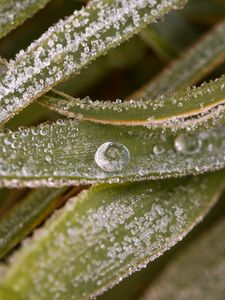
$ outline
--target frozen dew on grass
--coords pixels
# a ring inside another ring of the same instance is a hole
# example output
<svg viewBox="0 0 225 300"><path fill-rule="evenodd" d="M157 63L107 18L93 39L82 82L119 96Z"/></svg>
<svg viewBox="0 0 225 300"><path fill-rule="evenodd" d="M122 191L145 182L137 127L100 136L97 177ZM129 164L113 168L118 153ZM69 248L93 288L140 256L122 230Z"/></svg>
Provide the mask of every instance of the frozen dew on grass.
<svg viewBox="0 0 225 300"><path fill-rule="evenodd" d="M198 153L200 150L202 146L202 140L198 137L194 135L180 134L182 135L177 136L174 143L176 151L186 154L191 154Z"/></svg>
<svg viewBox="0 0 225 300"><path fill-rule="evenodd" d="M0 38L4 36L13 29L22 23L29 17L30 17L40 9L44 7L50 0L19 0L21 1L13 0L8 0L4 1L0 1Z"/></svg>
<svg viewBox="0 0 225 300"><path fill-rule="evenodd" d="M123 144L112 142L107 142L103 144L97 149L97 150L95 154L95 161L98 166L103 170L107 172L118 172L123 170L128 164L130 160L130 155L129 151Z"/></svg>
<svg viewBox="0 0 225 300"><path fill-rule="evenodd" d="M121 182L148 179L157 179L195 174L221 169L225 163L224 151L225 147L225 140L224 126L191 134L164 132L162 136L162 130L150 130L143 126L117 126L93 123L85 121L63 120L52 123L42 124L37 127L27 128L21 128L15 132L4 131L0 136L0 141L2 145L0 149L0 185L20 187L27 186L33 187L44 186L64 186L70 184L82 184L110 182Z"/></svg>
<svg viewBox="0 0 225 300"><path fill-rule="evenodd" d="M193 87L186 90L180 90L168 96L160 95L152 99L150 95L148 99L130 100L123 101L119 99L115 101L107 100L93 100L88 97L82 98L75 98L55 90L39 99L39 103L48 108L68 117L90 121L98 123L131 126L145 126L150 129L154 128L169 129L174 132L184 129L188 132L211 128L215 127L224 123L224 116L225 106L224 102L225 92L225 76L221 76L220 78L208 83L205 83L198 87Z"/></svg>
<svg viewBox="0 0 225 300"><path fill-rule="evenodd" d="M188 179L165 181L151 181L110 186L99 186L91 189L70 200L43 228L35 233L33 241L20 251L13 259L18 262L6 275L5 282L11 286L13 290L20 293L23 298L33 300L40 298L44 300L55 299L66 300L70 294L69 299L73 300L82 299L90 299L116 283L133 272L145 267L148 262L155 259L185 236L213 204L215 200L215 193L224 181L224 176L210 174L197 177L192 177Z"/></svg>
<svg viewBox="0 0 225 300"><path fill-rule="evenodd" d="M1 81L0 86L0 103L2 108L0 114L0 122L4 123L16 113L21 110L36 98L48 90L59 82L69 77L70 75L79 73L81 69L101 55L106 53L110 49L120 44L127 39L131 37L149 23L154 22L172 9L178 8L185 4L187 0L162 0L158 1L152 0L116 0L111 1L102 0L95 1L78 11L63 21L61 20L53 27L52 27L36 41L30 45L26 51L21 51L9 64L8 69Z"/></svg>

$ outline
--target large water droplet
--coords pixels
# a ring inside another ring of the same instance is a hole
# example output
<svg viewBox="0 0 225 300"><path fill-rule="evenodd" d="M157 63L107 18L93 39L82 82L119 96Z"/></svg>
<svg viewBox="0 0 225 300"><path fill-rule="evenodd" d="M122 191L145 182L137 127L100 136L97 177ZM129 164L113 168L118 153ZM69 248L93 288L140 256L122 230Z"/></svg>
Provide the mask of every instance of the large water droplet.
<svg viewBox="0 0 225 300"><path fill-rule="evenodd" d="M95 161L99 167L103 170L107 172L118 172L123 170L128 164L130 160L130 155L129 151L123 144L112 142L107 142L103 144L97 149L97 150L95 154Z"/></svg>
<svg viewBox="0 0 225 300"><path fill-rule="evenodd" d="M175 139L175 143L174 144L176 151L186 154L191 154L198 153L200 150L202 146L202 140L193 135L186 135L182 134Z"/></svg>

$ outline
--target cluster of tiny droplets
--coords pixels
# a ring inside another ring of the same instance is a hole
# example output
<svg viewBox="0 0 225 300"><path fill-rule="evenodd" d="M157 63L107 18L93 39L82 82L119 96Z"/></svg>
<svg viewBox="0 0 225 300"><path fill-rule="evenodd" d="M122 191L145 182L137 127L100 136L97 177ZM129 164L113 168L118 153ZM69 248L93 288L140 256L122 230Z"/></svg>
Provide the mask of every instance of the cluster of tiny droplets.
<svg viewBox="0 0 225 300"><path fill-rule="evenodd" d="M92 100L88 97L81 99L76 99L55 91L55 97L48 96L43 99L42 103L59 112L67 116L82 119L94 118L97 122L102 120L113 123L114 119L118 121L126 119L131 126L133 122L140 121L144 122L149 127L171 128L174 132L181 128L186 128L188 131L197 129L198 126L212 127L221 123L224 115L224 103L223 94L225 91L225 79L223 75L221 78L211 82L202 84L199 88L194 87L185 91L175 93L170 96L159 96L154 99L140 99L139 101L131 100L123 102L119 99L113 102L109 101ZM172 114L168 113L172 107ZM160 118L164 119L159 122ZM165 110L167 113L165 116Z"/></svg>
<svg viewBox="0 0 225 300"><path fill-rule="evenodd" d="M120 182L128 180L135 180L163 178L174 176L182 176L194 173L198 174L222 168L225 162L224 151L225 147L224 138L224 126L190 134L178 133L174 134L168 133L162 134L161 130L150 130L144 127L110 126L101 126L87 122L79 122L72 120L59 120L54 124L42 124L36 128L21 128L16 132L3 132L0 136L1 147L0 152L0 185L11 187L19 187L24 185L32 187L45 186L53 187L71 184L99 182Z"/></svg>
<svg viewBox="0 0 225 300"><path fill-rule="evenodd" d="M4 28L11 27L16 23L20 23L21 19L23 20L24 16L26 16L26 12L28 9L30 14L33 8L34 12L36 12L36 6L38 10L39 9L42 8L45 4L49 2L49 0L22 0L18 1L12 0L3 1L5 2L0 4L0 28L1 29L0 33L0 37L5 34Z"/></svg>
<svg viewBox="0 0 225 300"><path fill-rule="evenodd" d="M223 57L225 41L224 32L225 28L224 22L218 26L199 43L194 47L179 61L171 65L171 67L167 68L163 74L154 81L144 87L137 95L142 99L138 101L131 100L124 102L118 99L114 102L108 101L93 101L88 97L81 99L65 99L62 94L60 98L45 98L43 103L49 105L49 107L61 113L70 117L85 118L91 117L97 121L103 116L97 112L103 110L109 114L104 114L104 121L108 120L113 122L112 116L115 115L115 119L124 118L126 121L126 114L123 112L129 111L128 118L131 122L136 120L145 121L148 127L153 127L170 128L174 131L183 128L189 131L196 130L198 126L208 128L213 127L224 122L224 105L223 94L225 90L225 80L223 76L218 80L202 85L198 88L188 89L183 93L178 92L170 96L164 96L172 93L175 90L186 85L193 76L193 74L199 74L200 70L205 70L205 67L209 68L209 63L214 66L219 57ZM164 116L164 112L169 110L171 106L176 106L176 114L173 107L173 116L166 115L166 118L160 122L155 122L159 118ZM182 117L182 113L188 114ZM191 104L190 113L188 110Z"/></svg>
<svg viewBox="0 0 225 300"><path fill-rule="evenodd" d="M117 281L137 270L146 266L149 260L153 260L173 245L185 235L197 221L198 217L207 206L209 198L206 192L209 179L193 178L186 184L179 184L170 190L165 190L165 185L146 183L123 190L111 188L107 190L109 197L105 198L105 193L100 190L96 193L92 191L87 194L83 193L79 199L75 198L70 200L61 211L56 214L45 227L36 232L31 243L31 256L36 258L27 260L27 255L23 250L13 258L19 266L10 279L10 273L7 280L13 282L12 286L15 291L27 293L25 297L34 300L37 296L45 299L50 298L61 299L66 295L68 284L74 290L69 299L85 299L95 292L97 281L98 290L109 285L113 274L117 274L118 279L118 269L121 277ZM40 251L40 245L45 247L46 251ZM81 209L88 204L89 210ZM24 281L24 274L30 278ZM24 288L29 281L30 288ZM35 271L29 273L30 268Z"/></svg>
<svg viewBox="0 0 225 300"><path fill-rule="evenodd" d="M156 20L173 8L178 8L187 1L183 0L163 0L159 1L153 0L123 0L105 1L93 1L93 5L74 12L74 14L63 21L59 21L54 27L52 27L36 41L30 45L26 51L21 51L14 60L9 63L9 67L5 75L0 84L0 102L1 106L0 117L0 122L3 122L27 105L35 98L47 91L53 86L73 73L78 73L81 68L109 49L119 44L126 39L129 38L145 25Z"/></svg>

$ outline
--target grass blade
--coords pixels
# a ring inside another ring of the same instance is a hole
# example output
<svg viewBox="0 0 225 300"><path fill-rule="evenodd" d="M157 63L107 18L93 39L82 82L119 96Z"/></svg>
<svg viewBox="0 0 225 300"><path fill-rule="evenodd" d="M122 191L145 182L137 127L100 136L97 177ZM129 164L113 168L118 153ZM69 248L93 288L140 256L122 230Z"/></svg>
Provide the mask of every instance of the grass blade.
<svg viewBox="0 0 225 300"><path fill-rule="evenodd" d="M225 274L225 261L224 257L225 247L225 243L223 237L225 233L225 221L220 221L220 222L204 233L199 239L195 240L179 254L171 264L165 269L161 275L141 299L144 300L165 300L169 299L180 300L178 299L208 300L212 299L217 300L223 299L225 292L224 280Z"/></svg>
<svg viewBox="0 0 225 300"><path fill-rule="evenodd" d="M225 21L222 21L221 23L214 27L211 31L207 33L192 47L177 60L176 60L157 77L132 95L133 98L141 98L146 99L158 97L160 90L160 94L169 95L174 91L179 89L183 89L194 84L200 80L211 71L224 61L225 57Z"/></svg>
<svg viewBox="0 0 225 300"><path fill-rule="evenodd" d="M74 98L64 93L53 90L39 100L40 103L46 107L68 117L105 124L136 126L144 125L150 128L171 129L173 132L181 129L194 130L214 127L224 123L225 115L224 111L225 93L225 80L224 76L218 80L203 84L199 87L184 91L179 91L169 96L159 96L153 99L136 101L132 100L125 101L117 100L116 102L106 101L93 101L88 97L82 99L78 98Z"/></svg>
<svg viewBox="0 0 225 300"><path fill-rule="evenodd" d="M4 37L6 35L12 30L23 23L25 20L31 17L38 11L44 7L50 0L19 0L21 1L13 0L1 0L0 3L0 38Z"/></svg>
<svg viewBox="0 0 225 300"><path fill-rule="evenodd" d="M133 95L133 99L139 97L143 100L137 102L132 100L123 102L97 101L93 101L87 97L84 99L75 99L69 96L59 92L53 91L43 96L39 101L45 106L67 116L106 124L141 125L146 125L150 127L170 128L175 129L182 128L193 129L205 127L206 128L213 127L224 122L225 81L224 76L218 80L205 84L200 87L185 91L181 91L169 96L157 96L160 94L168 95L174 91L183 88L196 82L204 75L214 68L225 58L225 22L223 22L198 43L180 59L176 61L163 73L154 81Z"/></svg>
<svg viewBox="0 0 225 300"><path fill-rule="evenodd" d="M0 150L0 185L10 187L19 187L28 186L32 187L45 186L51 187L103 182L121 182L134 180L155 179L203 173L223 168L225 164L225 145L224 141L225 133L224 127L222 127L193 134L187 134L164 133L160 130L150 130L144 127L115 126L70 120L66 121L59 120L56 124L43 124L35 128L23 128L16 132L7 133L0 136L0 142L2 146Z"/></svg>
<svg viewBox="0 0 225 300"><path fill-rule="evenodd" d="M59 199L62 195L67 189L66 188L60 189L46 189L42 188L31 192L20 202L9 211L0 222L0 259L6 254L38 225L56 208L59 203Z"/></svg>
<svg viewBox="0 0 225 300"><path fill-rule="evenodd" d="M134 0L128 2L121 0L101 0L91 2L89 6L78 11L65 20L60 22L48 30L42 37L32 44L25 52L21 51L17 56L15 60L9 63L7 72L1 80L0 87L0 103L1 107L0 116L0 123L4 123L38 97L49 90L53 86L73 74L76 74L89 63L129 38L142 29L148 24L153 22L167 13L172 9L179 8L185 4L187 0L160 0L156 2L149 0L138 1Z"/></svg>
<svg viewBox="0 0 225 300"><path fill-rule="evenodd" d="M182 238L198 222L219 196L224 185L224 172L186 179L156 182L131 183L125 185L103 186L95 187L70 200L66 206L62 208L42 230L36 233L36 239L13 258L18 262L11 267L4 281L5 285L10 287L22 297L32 300L39 298L43 300L59 298L64 299L88 299L97 295L129 274L144 266L151 260L155 259Z"/></svg>

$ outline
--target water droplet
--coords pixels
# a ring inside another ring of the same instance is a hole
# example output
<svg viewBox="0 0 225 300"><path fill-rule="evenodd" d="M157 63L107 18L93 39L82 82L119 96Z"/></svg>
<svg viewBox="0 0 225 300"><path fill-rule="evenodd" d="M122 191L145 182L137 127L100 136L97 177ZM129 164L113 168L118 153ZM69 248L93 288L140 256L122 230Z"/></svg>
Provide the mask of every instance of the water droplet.
<svg viewBox="0 0 225 300"><path fill-rule="evenodd" d="M196 137L192 135L183 135L185 134L178 136L175 140L174 146L175 146L176 151L186 154L191 154L198 153L200 150L202 145L202 141Z"/></svg>
<svg viewBox="0 0 225 300"><path fill-rule="evenodd" d="M161 145L155 145L153 148L153 153L157 155L158 155L164 152L165 150L163 146Z"/></svg>
<svg viewBox="0 0 225 300"><path fill-rule="evenodd" d="M45 159L47 162L51 162L52 160L51 156L50 155L46 155L45 158Z"/></svg>
<svg viewBox="0 0 225 300"><path fill-rule="evenodd" d="M95 161L99 167L103 170L107 172L118 172L123 170L128 164L130 160L130 155L129 151L123 144L112 142L107 142L103 144L97 149L97 150L95 154Z"/></svg>
<svg viewBox="0 0 225 300"><path fill-rule="evenodd" d="M147 171L142 169L140 169L139 172L138 172L140 176L145 176L147 173Z"/></svg>

